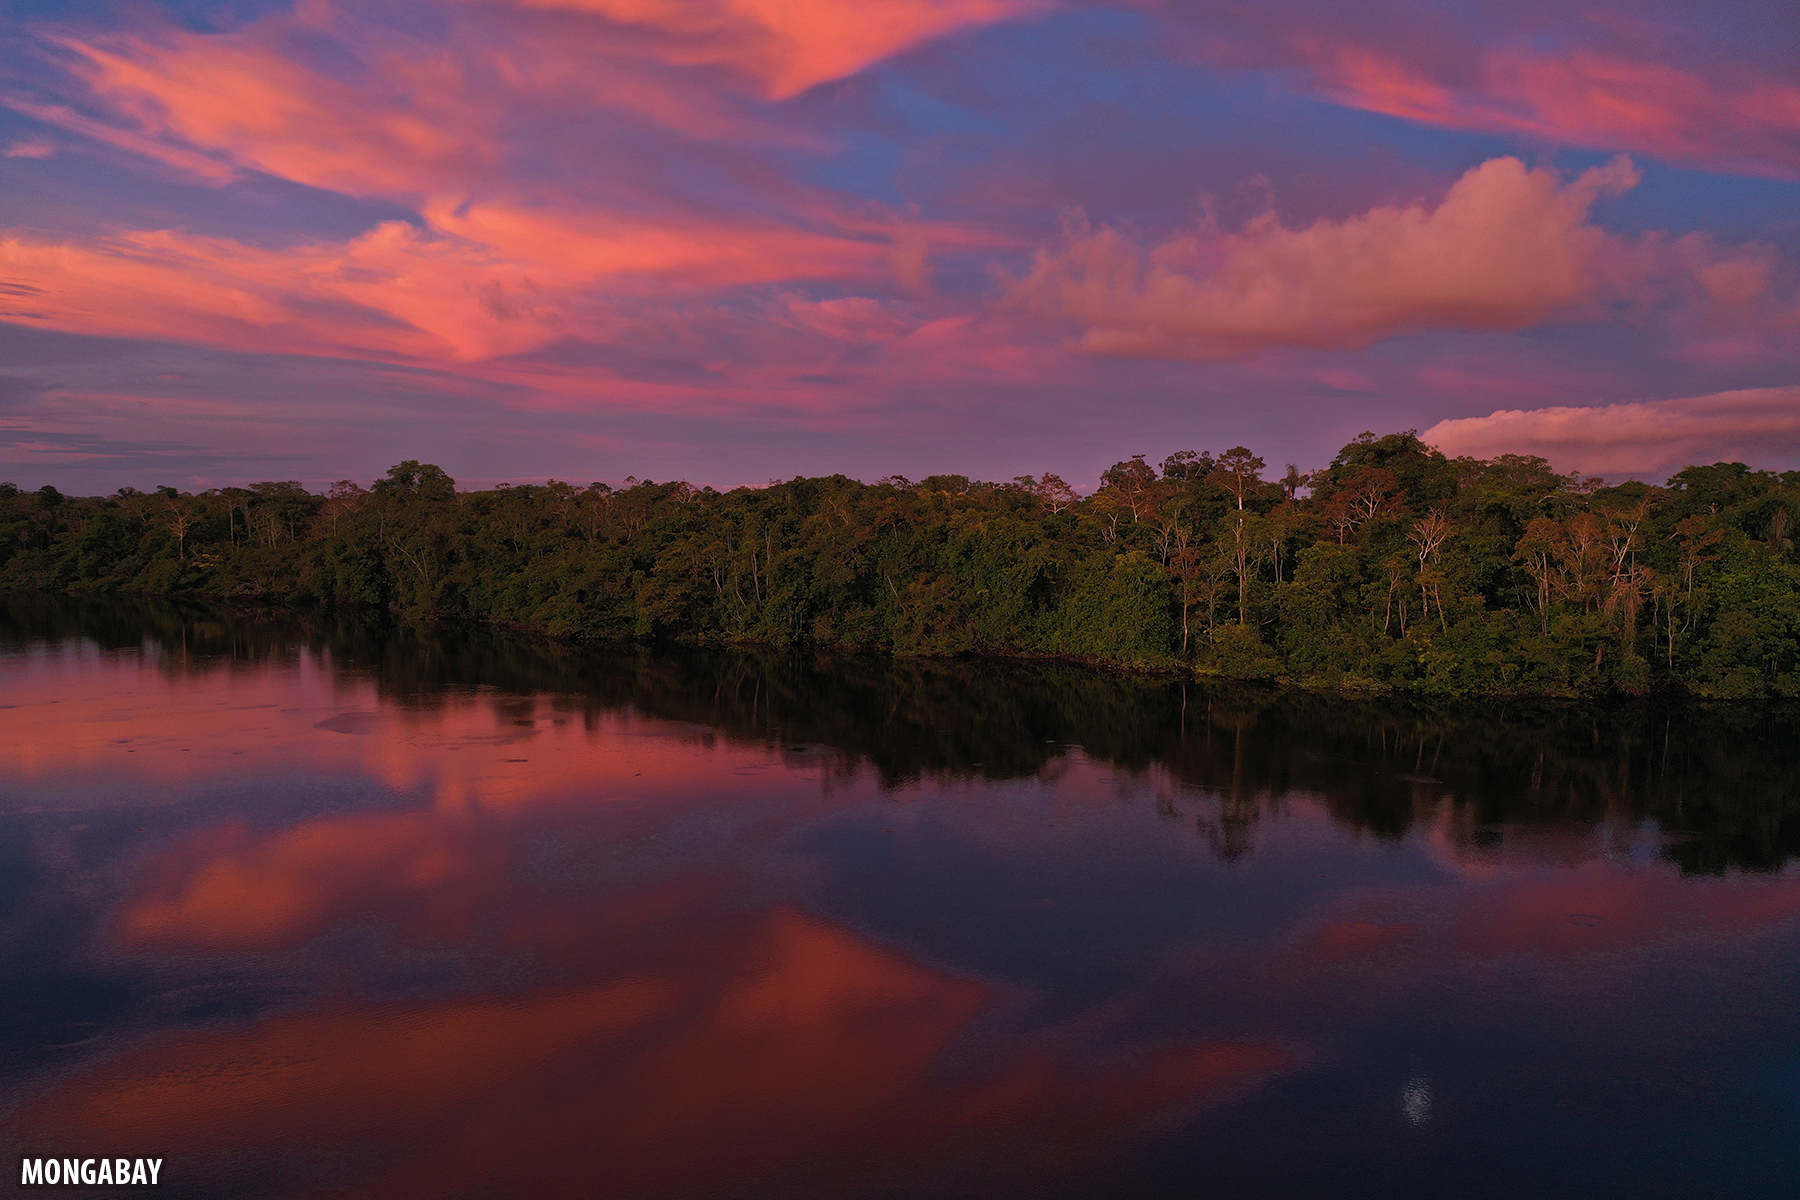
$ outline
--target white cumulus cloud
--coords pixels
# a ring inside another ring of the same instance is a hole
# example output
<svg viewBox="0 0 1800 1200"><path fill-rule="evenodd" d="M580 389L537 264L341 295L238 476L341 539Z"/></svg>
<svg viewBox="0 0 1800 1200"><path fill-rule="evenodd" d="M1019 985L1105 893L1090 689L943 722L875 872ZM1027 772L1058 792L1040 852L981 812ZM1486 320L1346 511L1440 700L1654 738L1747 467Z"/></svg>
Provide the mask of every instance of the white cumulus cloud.
<svg viewBox="0 0 1800 1200"><path fill-rule="evenodd" d="M1444 420L1422 433L1423 440L1452 456L1490 457L1505 453L1542 455L1559 470L1611 476L1662 476L1689 465L1738 460L1759 468L1800 466L1800 385L1728 391L1684 398L1582 407L1557 406L1526 410L1500 410L1483 417Z"/></svg>

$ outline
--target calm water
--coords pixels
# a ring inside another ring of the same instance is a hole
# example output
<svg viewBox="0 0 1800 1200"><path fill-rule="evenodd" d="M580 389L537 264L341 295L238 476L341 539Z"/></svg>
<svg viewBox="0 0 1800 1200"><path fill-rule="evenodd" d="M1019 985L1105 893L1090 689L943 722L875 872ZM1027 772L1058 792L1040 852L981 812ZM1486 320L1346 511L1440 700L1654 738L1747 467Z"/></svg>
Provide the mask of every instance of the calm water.
<svg viewBox="0 0 1800 1200"><path fill-rule="evenodd" d="M0 1131L11 1172L19 1154L162 1156L163 1195L266 1197L1768 1197L1794 1195L1800 1129L1800 791L1800 719L1783 712L1377 704L1288 697L1023 666L581 650L494 635L390 633L341 621L15 601L0 616Z"/></svg>

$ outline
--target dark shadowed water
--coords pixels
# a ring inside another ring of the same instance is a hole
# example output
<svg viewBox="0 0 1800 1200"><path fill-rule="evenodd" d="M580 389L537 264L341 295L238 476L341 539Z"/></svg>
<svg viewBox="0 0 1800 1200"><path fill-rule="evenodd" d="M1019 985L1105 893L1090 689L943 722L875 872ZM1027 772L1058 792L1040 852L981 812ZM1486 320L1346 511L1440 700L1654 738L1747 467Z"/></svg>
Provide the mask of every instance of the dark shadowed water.
<svg viewBox="0 0 1800 1200"><path fill-rule="evenodd" d="M1800 718L1790 711L1329 700L1035 666L568 647L490 633L393 631L344 619L34 601L0 609L0 1132L9 1156L160 1156L167 1197L1532 1197L1792 1197L1800 1167Z"/></svg>

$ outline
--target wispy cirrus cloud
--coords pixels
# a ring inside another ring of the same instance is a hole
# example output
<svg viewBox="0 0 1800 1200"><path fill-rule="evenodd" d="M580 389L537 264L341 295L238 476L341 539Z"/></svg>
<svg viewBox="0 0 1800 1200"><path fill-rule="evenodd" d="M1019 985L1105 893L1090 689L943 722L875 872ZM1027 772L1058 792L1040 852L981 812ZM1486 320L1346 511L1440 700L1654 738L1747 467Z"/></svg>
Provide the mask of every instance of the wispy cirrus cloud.
<svg viewBox="0 0 1800 1200"><path fill-rule="evenodd" d="M451 5L431 37L381 22L404 7L348 8L328 0L310 0L219 34L169 27L81 37L64 32L44 35L76 96L65 103L13 98L14 110L221 185L250 172L412 208L416 221L387 221L348 241L267 247L169 229L59 239L17 232L0 243L0 265L44 299L30 319L42 327L96 334L170 338L232 348L470 361L523 352L566 337L606 340L622 327L617 304L635 297L687 295L704 304L723 289L812 284L842 291L926 287L930 246L991 246L1005 239L797 181L770 153L810 136L779 128L759 107L810 82L834 78L943 32L1029 10L1010 0L880 0L871 7L821 0L800 7L739 0L709 6L579 0ZM830 31L855 26L848 43Z"/></svg>
<svg viewBox="0 0 1800 1200"><path fill-rule="evenodd" d="M1473 65L1472 78L1459 85L1431 64L1411 62L1373 47L1345 46L1323 55L1314 65L1325 93L1345 104L1440 126L1528 135L1548 141L1635 151L1678 163L1755 174L1800 177L1800 85L1780 77L1731 77L1739 72L1710 74L1681 66L1601 51L1581 50L1555 55L1506 48L1481 54Z"/></svg>
<svg viewBox="0 0 1800 1200"><path fill-rule="evenodd" d="M1300 0L1249 4L1170 0L1148 6L1190 32L1202 56L1215 63L1290 71L1317 93L1351 107L1442 127L1526 136L1535 140L1632 152L1694 167L1800 179L1800 86L1790 66L1800 44L1782 6L1759 0L1732 0L1705 13L1674 3L1501 3L1489 0L1454 7L1421 0L1394 0L1350 7Z"/></svg>
<svg viewBox="0 0 1800 1200"><path fill-rule="evenodd" d="M45 159L54 156L57 148L55 143L45 138L27 138L11 142L0 152L0 156L17 159Z"/></svg>
<svg viewBox="0 0 1800 1200"><path fill-rule="evenodd" d="M592 21L583 29L596 39L616 40L618 31L626 31L633 51L676 64L722 65L740 74L770 99L785 99L819 84L849 76L874 63L945 33L1048 10L1048 0L742 0L515 0L520 9L582 16Z"/></svg>

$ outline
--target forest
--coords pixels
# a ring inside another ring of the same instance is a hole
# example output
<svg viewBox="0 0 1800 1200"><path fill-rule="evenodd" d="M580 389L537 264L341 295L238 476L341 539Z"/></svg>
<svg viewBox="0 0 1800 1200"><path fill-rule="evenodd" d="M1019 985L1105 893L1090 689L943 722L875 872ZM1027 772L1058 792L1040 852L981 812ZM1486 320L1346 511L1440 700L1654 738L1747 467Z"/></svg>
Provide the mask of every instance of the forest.
<svg viewBox="0 0 1800 1200"><path fill-rule="evenodd" d="M720 491L679 481L526 485L462 491L440 467L407 460L368 487L342 480L321 495L288 481L187 494L171 487L85 498L0 484L0 592L185 597L357 606L411 621L479 621L571 639L867 650L914 656L995 655L1075 660L1116 667L1344 689L1552 696L1669 692L1733 699L1800 695L1800 569L1793 536L1800 477L1726 462L1685 468L1661 486L1560 475L1539 457L1448 458L1409 433L1359 435L1320 471L1275 473L1246 447L1119 461L1086 496L1054 474L987 483L956 475L863 482L836 475Z"/></svg>

